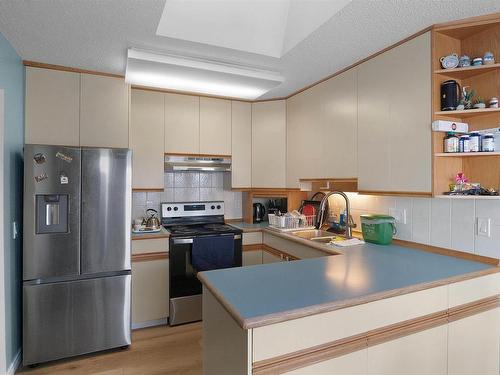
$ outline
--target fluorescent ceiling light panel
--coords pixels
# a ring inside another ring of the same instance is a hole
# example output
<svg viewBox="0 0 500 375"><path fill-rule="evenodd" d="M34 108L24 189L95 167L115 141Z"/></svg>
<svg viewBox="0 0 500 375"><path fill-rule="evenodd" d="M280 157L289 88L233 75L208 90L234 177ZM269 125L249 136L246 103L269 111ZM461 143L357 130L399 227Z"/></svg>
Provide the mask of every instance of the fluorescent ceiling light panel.
<svg viewBox="0 0 500 375"><path fill-rule="evenodd" d="M283 77L275 72L260 70L236 65L212 62L208 60L194 59L177 56L155 53L129 48L128 53L125 79L127 83L137 85L154 87L172 90L253 100L257 98L283 82Z"/></svg>

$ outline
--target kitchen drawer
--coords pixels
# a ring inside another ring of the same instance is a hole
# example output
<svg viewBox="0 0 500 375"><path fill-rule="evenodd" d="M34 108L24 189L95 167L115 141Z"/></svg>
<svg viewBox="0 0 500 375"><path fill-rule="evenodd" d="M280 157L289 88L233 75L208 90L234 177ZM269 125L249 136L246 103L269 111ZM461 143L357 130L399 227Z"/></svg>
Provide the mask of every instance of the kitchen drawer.
<svg viewBox="0 0 500 375"><path fill-rule="evenodd" d="M151 239L132 240L132 254L138 254L162 252L169 252L169 238L157 238Z"/></svg>
<svg viewBox="0 0 500 375"><path fill-rule="evenodd" d="M243 266L247 266L261 264L263 263L263 251L261 250L253 250L249 251L243 251L242 258L243 262Z"/></svg>
<svg viewBox="0 0 500 375"><path fill-rule="evenodd" d="M460 305L465 304L496 295L500 294L500 273L497 273L455 283L449 285L449 307L451 308Z"/></svg>
<svg viewBox="0 0 500 375"><path fill-rule="evenodd" d="M262 244L262 232L246 232L248 233L243 233L243 236L242 241L243 245L258 244Z"/></svg>

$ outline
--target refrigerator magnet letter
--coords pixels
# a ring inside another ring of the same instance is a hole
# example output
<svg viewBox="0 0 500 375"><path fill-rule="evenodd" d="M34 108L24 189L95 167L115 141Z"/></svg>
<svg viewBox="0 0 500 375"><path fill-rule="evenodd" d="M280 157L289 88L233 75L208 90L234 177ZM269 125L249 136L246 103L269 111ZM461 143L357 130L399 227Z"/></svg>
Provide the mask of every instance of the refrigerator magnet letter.
<svg viewBox="0 0 500 375"><path fill-rule="evenodd" d="M72 157L64 154L60 152L57 152L56 155L56 157L66 162L71 163L73 159Z"/></svg>
<svg viewBox="0 0 500 375"><path fill-rule="evenodd" d="M42 174L34 177L34 178L37 183L39 183L47 179L48 177L46 173L44 173Z"/></svg>
<svg viewBox="0 0 500 375"><path fill-rule="evenodd" d="M68 184L69 180L67 176L63 174L61 174L60 177L60 184Z"/></svg>
<svg viewBox="0 0 500 375"><path fill-rule="evenodd" d="M33 158L36 164L42 164L46 162L46 158L44 154L42 153L36 153Z"/></svg>

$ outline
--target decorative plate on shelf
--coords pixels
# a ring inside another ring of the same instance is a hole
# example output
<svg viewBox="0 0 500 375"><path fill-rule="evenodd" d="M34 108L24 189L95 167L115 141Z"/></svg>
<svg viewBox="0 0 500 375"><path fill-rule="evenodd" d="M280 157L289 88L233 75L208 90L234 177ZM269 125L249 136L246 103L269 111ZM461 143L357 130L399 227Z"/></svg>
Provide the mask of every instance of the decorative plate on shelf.
<svg viewBox="0 0 500 375"><path fill-rule="evenodd" d="M457 54L450 54L452 55L445 56L440 58L440 60L441 64L444 69L451 69L456 68L459 64L459 58Z"/></svg>

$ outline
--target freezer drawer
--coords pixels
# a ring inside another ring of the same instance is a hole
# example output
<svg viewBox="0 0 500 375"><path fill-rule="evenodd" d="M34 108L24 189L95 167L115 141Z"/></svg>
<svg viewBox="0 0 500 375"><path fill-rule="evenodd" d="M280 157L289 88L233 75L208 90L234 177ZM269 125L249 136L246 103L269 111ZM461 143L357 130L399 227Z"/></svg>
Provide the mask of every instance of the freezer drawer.
<svg viewBox="0 0 500 375"><path fill-rule="evenodd" d="M23 286L23 364L28 365L117 347L130 345L130 303L131 275L123 275L55 283Z"/></svg>

